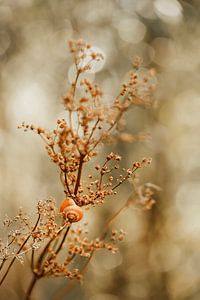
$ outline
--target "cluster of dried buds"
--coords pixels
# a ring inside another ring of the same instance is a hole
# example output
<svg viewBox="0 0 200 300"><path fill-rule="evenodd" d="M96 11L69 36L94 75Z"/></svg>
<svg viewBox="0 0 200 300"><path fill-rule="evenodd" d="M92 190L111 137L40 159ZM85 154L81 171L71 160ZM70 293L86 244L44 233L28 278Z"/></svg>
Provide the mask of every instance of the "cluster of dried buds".
<svg viewBox="0 0 200 300"><path fill-rule="evenodd" d="M80 82L82 88L81 92L77 90L78 80L81 75L90 71L93 65L103 59L102 53L94 52L92 46L81 40L69 42L69 49L73 56L76 73L75 77L63 99L64 107L68 113L67 119L58 119L56 128L52 131L33 125L22 123L19 128L32 131L39 135L44 141L47 153L52 162L56 164L60 171L60 178L64 188L65 198L59 206L59 211L62 221L59 226L56 216L54 204L45 202L46 208L39 202L38 211L39 218L35 226L31 226L21 241L15 237L12 243L17 242L20 247L16 255L21 253L25 246L32 251L31 266L34 276L33 280L27 292L28 300L37 279L46 276L64 276L68 278L81 278L80 272L76 270L70 271L69 266L75 255L90 257L96 249L105 248L116 253L116 246L104 240L106 230L113 218L107 223L101 237L90 241L86 238L81 238L82 231L79 227L77 230L71 228L73 223L79 222L83 217L83 208L103 203L110 195L116 195L116 188L135 175L135 171L144 165L150 163L150 159L144 159L140 162L134 162L130 168L119 171L121 156L114 153L108 154L104 162L93 166L93 172L87 174L88 169L86 166L94 156L97 156L99 146L118 137L126 141L135 140L122 130L121 122L126 111L133 106L139 106L148 107L151 103L151 94L154 87L151 83L151 79L154 75L153 71L148 71L142 79L138 72L141 61L137 58L133 63L133 69L129 75L129 79L122 86L109 108L102 103L103 94L99 86L85 79ZM152 207L151 192L142 190L136 195L141 198L144 203ZM63 247L68 236L68 254L63 263L58 262L57 257ZM112 231L111 242L123 240L124 232ZM35 261L35 250L43 241L48 241L39 255ZM47 221L43 220L42 215L47 216ZM14 254L11 266L16 258ZM2 280L6 278L7 272Z"/></svg>
<svg viewBox="0 0 200 300"><path fill-rule="evenodd" d="M73 199L74 203L79 206L98 203L103 201L106 196L113 194L115 187L111 188L112 184L112 176L109 177L108 184L103 183L103 177L119 167L118 164L109 169L108 164L109 160L118 161L121 159L119 155L108 156L104 165L95 168L100 172L100 178L85 184L82 179L82 171L85 166L93 157L97 155L98 146L114 137L118 136L127 139L127 134L118 129L125 112L132 106L139 105L146 107L151 103L151 93L153 86L149 80L153 75L153 71L149 72L140 80L138 74L139 64L138 60L133 63L134 67L127 82L123 84L119 93L109 108L103 104L102 97L103 93L98 86L93 84L87 80L82 80L81 84L84 88L81 93L77 93L77 84L80 74L87 72L96 61L103 59L102 53L90 52L90 59L85 59L91 46L81 40L69 42L70 50L74 57L74 62L76 69L76 75L66 94L63 98L64 105L69 115L67 119L61 119L57 121L57 127L51 132L43 128L23 123L19 127L24 129L25 131L30 130L38 134L45 142L47 152L50 158L60 169L60 177L65 190L66 197ZM127 171L130 175L134 172L136 165ZM123 180L123 174L119 180ZM95 190L91 188L95 186Z"/></svg>

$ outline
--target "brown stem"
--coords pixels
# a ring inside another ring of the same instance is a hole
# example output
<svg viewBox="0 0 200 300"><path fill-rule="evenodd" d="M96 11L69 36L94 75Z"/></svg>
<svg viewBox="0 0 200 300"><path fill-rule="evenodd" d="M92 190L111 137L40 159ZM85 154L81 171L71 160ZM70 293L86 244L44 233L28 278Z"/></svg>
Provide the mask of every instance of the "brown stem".
<svg viewBox="0 0 200 300"><path fill-rule="evenodd" d="M96 129L98 124L100 121L100 119L97 119L96 123L94 125L88 138L87 144L89 144L90 139L91 139Z"/></svg>
<svg viewBox="0 0 200 300"><path fill-rule="evenodd" d="M106 235L107 231L107 230L111 224L115 219L121 212L122 211L127 207L128 200L127 202L126 200L126 203L121 207L120 208L117 212L116 210L116 213L112 214L114 215L109 218L111 219L108 219L104 226L104 228L102 232L101 239L104 239Z"/></svg>
<svg viewBox="0 0 200 300"><path fill-rule="evenodd" d="M76 283L77 282L71 281L67 284L67 285L56 293L52 298L52 300L59 300L63 298L64 296L65 295L66 295L68 291L72 289Z"/></svg>
<svg viewBox="0 0 200 300"><path fill-rule="evenodd" d="M64 235L63 236L62 240L61 240L60 244L55 252L55 255L57 255L60 251L61 250L67 236L71 226L72 225L68 226L66 231ZM48 270L48 271L42 273L42 276L44 276L48 275L51 271L52 270ZM50 261L52 257L52 255L50 255L47 259L47 261Z"/></svg>
<svg viewBox="0 0 200 300"><path fill-rule="evenodd" d="M107 158L106 160L102 167L101 168L100 178L99 183L99 188L97 189L101 190L101 187L104 174L105 175L102 171L103 169L109 161Z"/></svg>
<svg viewBox="0 0 200 300"><path fill-rule="evenodd" d="M53 242L54 238L50 239L50 240L45 247L39 257L36 265L36 269L38 269L39 268L41 263L42 263L44 256L45 256L48 249L51 243Z"/></svg>
<svg viewBox="0 0 200 300"><path fill-rule="evenodd" d="M117 115L115 121L110 126L99 138L93 146L89 151L89 153L95 149L98 144L102 141L104 134L104 133L108 133L107 134L111 132L109 131L113 131L112 130L117 124L121 118L123 114L127 109L127 108L122 109L124 110L120 110L120 111ZM122 102L124 103L126 99Z"/></svg>
<svg viewBox="0 0 200 300"><path fill-rule="evenodd" d="M0 266L0 271L2 269L7 259L5 258L4 257Z"/></svg>
<svg viewBox="0 0 200 300"><path fill-rule="evenodd" d="M39 278L40 277L38 277L35 275L34 275L31 281L27 291L26 293L26 297L25 300L29 300L31 297L31 296L33 289L34 288L36 283Z"/></svg>
<svg viewBox="0 0 200 300"><path fill-rule="evenodd" d="M32 250L31 257L31 268L33 271L34 267L34 256L35 252L33 248Z"/></svg>
<svg viewBox="0 0 200 300"><path fill-rule="evenodd" d="M66 164L66 157L65 159L65 163L64 178L67 191L68 192L71 197L72 195L72 194L69 186L67 177Z"/></svg>
<svg viewBox="0 0 200 300"><path fill-rule="evenodd" d="M78 69L77 72L74 84L73 93L73 99L75 96L76 88L78 79L80 74L80 72Z"/></svg>
<svg viewBox="0 0 200 300"><path fill-rule="evenodd" d="M73 101L75 97L77 83L80 73L80 72L77 68L77 72L73 87L72 93L73 97ZM74 136L72 122L72 110L69 110L69 121L71 130L72 136Z"/></svg>
<svg viewBox="0 0 200 300"><path fill-rule="evenodd" d="M48 251L49 248L51 244L59 235L65 227L66 224L63 225L65 226L63 226L58 230L57 235L56 237L51 238L43 250L39 257L37 262L36 267L37 270L41 269L40 266L43 261L43 260L45 256Z"/></svg>
<svg viewBox="0 0 200 300"><path fill-rule="evenodd" d="M78 281L77 280L75 281L76 280L69 282L65 287L56 293L52 299L53 300L59 300L63 298L68 292L69 291L76 285ZM86 270L88 265L92 258L95 252L95 251L94 249L91 253L91 254L83 268L81 272L81 274L84 274Z"/></svg>
<svg viewBox="0 0 200 300"><path fill-rule="evenodd" d="M24 247L26 243L27 243L29 239L32 235L32 234L35 230L39 222L41 215L39 214L38 218L35 225L33 229L26 239L25 240L17 252L15 258L14 256L10 263L5 273L0 282L0 286L3 283L9 272L16 259L17 256L21 251Z"/></svg>
<svg viewBox="0 0 200 300"><path fill-rule="evenodd" d="M80 183L82 170L83 164L84 156L82 153L80 156L80 161L78 171L77 178L75 186L74 192L75 196L77 194Z"/></svg>
<svg viewBox="0 0 200 300"><path fill-rule="evenodd" d="M63 243L64 243L70 229L70 226L68 226L66 231L64 235L63 236L62 240L60 244L55 252L55 254L58 254L61 249L63 245Z"/></svg>
<svg viewBox="0 0 200 300"><path fill-rule="evenodd" d="M124 180L122 180L111 189L114 190L117 188L125 181L131 176L129 174L127 175L122 179ZM132 174L131 175L136 171L139 167L134 167L136 168L132 169Z"/></svg>

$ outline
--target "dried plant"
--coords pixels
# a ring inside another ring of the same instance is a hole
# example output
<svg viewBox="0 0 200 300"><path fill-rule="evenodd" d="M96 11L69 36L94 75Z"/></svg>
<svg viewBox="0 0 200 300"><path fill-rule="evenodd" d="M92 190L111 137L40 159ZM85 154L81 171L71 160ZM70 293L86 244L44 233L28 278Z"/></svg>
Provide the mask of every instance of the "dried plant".
<svg viewBox="0 0 200 300"><path fill-rule="evenodd" d="M70 279L82 280L82 276L95 251L103 248L114 253L117 251L117 242L123 240L125 234L123 230L108 230L111 224L124 208L132 204L149 210L155 202L152 195L159 188L152 184L140 185L134 184L134 193L117 212L115 212L105 224L98 237L93 239L87 237L88 231L86 222L78 222L84 218L84 209L104 203L107 198L117 195L117 190L125 181L136 178L135 171L152 161L145 157L139 162L135 162L127 169L120 169L121 156L112 152L107 155L103 163L95 165L92 174L87 173L87 165L98 153L99 147L118 138L126 142L133 141L135 137L123 132L123 117L126 111L136 105L147 107L151 105L151 94L154 87L151 83L151 77L155 75L151 69L142 79L137 76L141 61L137 57L133 62L133 69L130 73L128 81L122 85L118 95L108 109L103 103L102 98L103 94L99 86L85 79L78 83L83 87L81 93L76 89L80 75L89 72L94 64L104 59L101 53L95 53L90 45L81 40L75 41L69 41L69 48L74 60L76 75L63 99L64 107L68 113L68 119L58 119L56 128L51 132L43 128L23 123L18 127L28 131L32 131L40 136L44 142L47 153L51 160L58 168L60 172L60 178L64 188L65 199L57 206L54 200L50 198L38 202L37 209L37 218L34 222L32 218L20 210L17 216L12 219L6 216L3 226L7 232L6 239L1 240L0 249L1 269L3 273L0 283L2 285L15 261L19 259L22 263L25 255L29 258L30 265L33 277L25 295L25 299L30 299L34 287L38 280L45 277L64 277ZM85 257L85 264L81 268L74 266L74 258L77 256ZM59 291L57 297L68 290L73 285L65 286L64 291ZM138 135L140 139L143 135Z"/></svg>

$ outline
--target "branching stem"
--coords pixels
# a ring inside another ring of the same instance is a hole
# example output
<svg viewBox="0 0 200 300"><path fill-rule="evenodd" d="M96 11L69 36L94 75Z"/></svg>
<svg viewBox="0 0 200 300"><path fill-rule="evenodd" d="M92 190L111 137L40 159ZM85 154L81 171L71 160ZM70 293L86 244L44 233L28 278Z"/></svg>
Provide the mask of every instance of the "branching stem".
<svg viewBox="0 0 200 300"><path fill-rule="evenodd" d="M5 273L0 282L0 286L3 283L9 272L16 259L17 255L20 254L21 250L23 250L23 249L25 245L28 241L29 239L32 235L32 234L36 229L40 219L41 215L39 213L36 223L31 232L27 237L23 243L20 247L16 254L11 261Z"/></svg>

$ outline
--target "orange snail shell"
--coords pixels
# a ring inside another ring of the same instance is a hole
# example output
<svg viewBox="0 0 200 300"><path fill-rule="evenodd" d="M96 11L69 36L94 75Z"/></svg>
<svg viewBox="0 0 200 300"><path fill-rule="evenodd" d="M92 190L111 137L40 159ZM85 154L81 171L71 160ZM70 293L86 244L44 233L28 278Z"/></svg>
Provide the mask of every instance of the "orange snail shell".
<svg viewBox="0 0 200 300"><path fill-rule="evenodd" d="M70 221L68 222L72 222L71 223L80 221L83 217L83 212L81 208L75 204L75 203L72 198L67 198L61 203L60 208L60 212L63 213L64 217Z"/></svg>
<svg viewBox="0 0 200 300"><path fill-rule="evenodd" d="M63 200L60 206L60 212L62 213L66 207L75 205L75 201L74 203L73 199L69 198L65 198L67 199Z"/></svg>
<svg viewBox="0 0 200 300"><path fill-rule="evenodd" d="M81 208L79 206L75 205L73 205L66 207L63 211L63 213L66 219L68 219L71 223L80 221L83 217L83 212Z"/></svg>

